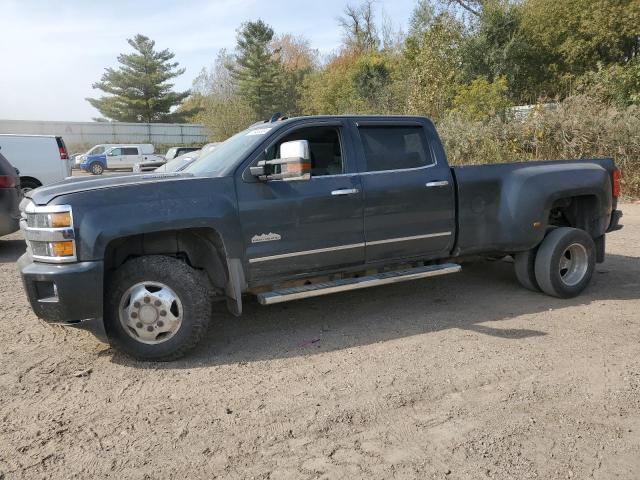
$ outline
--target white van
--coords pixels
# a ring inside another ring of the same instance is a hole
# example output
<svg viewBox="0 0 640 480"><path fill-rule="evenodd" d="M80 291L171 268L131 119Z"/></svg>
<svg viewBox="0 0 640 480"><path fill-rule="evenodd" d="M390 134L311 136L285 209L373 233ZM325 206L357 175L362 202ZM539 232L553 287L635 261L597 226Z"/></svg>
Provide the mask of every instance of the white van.
<svg viewBox="0 0 640 480"><path fill-rule="evenodd" d="M23 192L45 185L61 181L71 175L71 164L64 141L61 136L45 135L0 134L0 151L14 167L19 170L21 185Z"/></svg>

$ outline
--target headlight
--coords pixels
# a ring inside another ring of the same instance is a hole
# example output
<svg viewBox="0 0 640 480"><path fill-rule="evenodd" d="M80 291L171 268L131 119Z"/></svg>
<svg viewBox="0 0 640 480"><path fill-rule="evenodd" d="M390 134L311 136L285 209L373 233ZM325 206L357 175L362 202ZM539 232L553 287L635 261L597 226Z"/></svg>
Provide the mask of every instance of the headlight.
<svg viewBox="0 0 640 480"><path fill-rule="evenodd" d="M30 201L23 210L23 217L20 223L26 240L28 249L35 260L46 262L59 263L76 261L76 251L75 236L73 226L73 218L71 205L36 206Z"/></svg>

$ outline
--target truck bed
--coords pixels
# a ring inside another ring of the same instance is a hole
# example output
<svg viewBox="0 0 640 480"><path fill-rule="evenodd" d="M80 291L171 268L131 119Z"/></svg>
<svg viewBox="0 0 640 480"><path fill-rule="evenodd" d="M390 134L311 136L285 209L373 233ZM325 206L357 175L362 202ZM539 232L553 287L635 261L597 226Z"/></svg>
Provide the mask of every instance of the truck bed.
<svg viewBox="0 0 640 480"><path fill-rule="evenodd" d="M457 234L453 255L461 255L491 252L517 252L532 248L541 241L549 224L549 214L558 201L569 198L594 203L586 226L595 238L605 233L611 218L611 212L616 206L612 204L611 187L611 176L615 166L612 158L554 161L542 161L455 167L451 169L456 182Z"/></svg>

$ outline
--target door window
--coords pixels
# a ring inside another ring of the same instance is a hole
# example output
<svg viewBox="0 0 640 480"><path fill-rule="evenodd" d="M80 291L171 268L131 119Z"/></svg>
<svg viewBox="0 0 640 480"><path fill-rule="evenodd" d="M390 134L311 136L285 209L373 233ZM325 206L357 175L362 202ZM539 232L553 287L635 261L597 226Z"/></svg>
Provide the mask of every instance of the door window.
<svg viewBox="0 0 640 480"><path fill-rule="evenodd" d="M115 148L109 152L109 156L117 156L122 155L121 150L123 150L119 148Z"/></svg>
<svg viewBox="0 0 640 480"><path fill-rule="evenodd" d="M123 153L121 154L126 155L137 155L138 153L138 152L137 148L130 148L132 147L126 148L126 147L122 149Z"/></svg>
<svg viewBox="0 0 640 480"><path fill-rule="evenodd" d="M399 126L395 127L383 126L359 127L359 131L364 150L366 162L366 171L370 172L392 170L416 168L434 164L423 128L419 126Z"/></svg>
<svg viewBox="0 0 640 480"><path fill-rule="evenodd" d="M280 146L283 143L296 140L308 140L312 166L312 177L319 176L343 174L343 158L339 132L337 128L333 127L309 127L297 130L279 140L268 148L266 154L265 160L271 160L279 158Z"/></svg>

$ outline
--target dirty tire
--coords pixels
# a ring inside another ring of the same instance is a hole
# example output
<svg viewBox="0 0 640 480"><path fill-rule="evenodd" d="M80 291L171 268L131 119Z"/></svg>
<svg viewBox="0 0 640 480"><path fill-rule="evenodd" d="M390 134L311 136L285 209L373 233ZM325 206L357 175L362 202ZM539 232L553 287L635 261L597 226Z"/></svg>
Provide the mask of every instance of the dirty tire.
<svg viewBox="0 0 640 480"><path fill-rule="evenodd" d="M140 360L159 361L173 361L185 355L195 348L207 330L212 309L210 288L207 277L203 273L192 268L184 262L174 258L165 256L142 256L129 261L119 267L109 280L105 298L105 326L109 340L112 346ZM148 344L137 340L126 331L120 320L120 307L121 301L130 288L141 282L158 282L170 288L177 296L181 305L181 322L170 338L160 343Z"/></svg>
<svg viewBox="0 0 640 480"><path fill-rule="evenodd" d="M536 292L540 292L541 290L537 282L535 275L535 261L538 248L536 248L514 254L513 256L514 260L514 268L517 279L522 286L529 290Z"/></svg>
<svg viewBox="0 0 640 480"><path fill-rule="evenodd" d="M563 227L552 230L544 239L537 252L535 263L535 274L538 285L543 292L549 295L561 298L568 298L575 297L583 291L591 280L595 268L596 258L595 245L593 240L589 234L582 230L573 228Z"/></svg>
<svg viewBox="0 0 640 480"><path fill-rule="evenodd" d="M20 187L22 191L23 195L32 190L40 187L42 185L41 184L35 181L26 179L25 181L21 179L20 183Z"/></svg>
<svg viewBox="0 0 640 480"><path fill-rule="evenodd" d="M95 162L90 165L89 170L93 175L101 175L104 171L104 167L99 162Z"/></svg>

